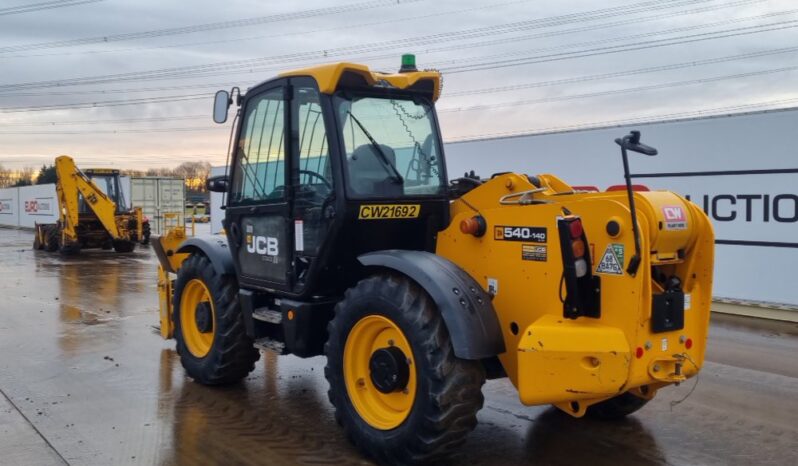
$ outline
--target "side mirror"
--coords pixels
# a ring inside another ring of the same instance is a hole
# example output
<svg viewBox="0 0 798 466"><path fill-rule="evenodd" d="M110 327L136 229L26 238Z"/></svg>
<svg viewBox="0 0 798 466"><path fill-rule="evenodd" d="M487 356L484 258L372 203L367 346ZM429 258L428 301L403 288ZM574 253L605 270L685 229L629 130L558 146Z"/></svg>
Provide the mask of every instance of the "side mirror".
<svg viewBox="0 0 798 466"><path fill-rule="evenodd" d="M640 131L631 131L630 134L622 138L616 139L616 143L625 149L634 152L640 153L649 156L656 156L658 153L657 149L640 143Z"/></svg>
<svg viewBox="0 0 798 466"><path fill-rule="evenodd" d="M228 188L228 175L220 175L219 176L211 177L206 180L206 187L208 191L213 192L219 192L223 193L227 192Z"/></svg>
<svg viewBox="0 0 798 466"><path fill-rule="evenodd" d="M229 93L224 90L220 90L215 94L214 103L213 114L213 118L214 122L218 124L222 124L226 122L228 114L228 110L231 102Z"/></svg>

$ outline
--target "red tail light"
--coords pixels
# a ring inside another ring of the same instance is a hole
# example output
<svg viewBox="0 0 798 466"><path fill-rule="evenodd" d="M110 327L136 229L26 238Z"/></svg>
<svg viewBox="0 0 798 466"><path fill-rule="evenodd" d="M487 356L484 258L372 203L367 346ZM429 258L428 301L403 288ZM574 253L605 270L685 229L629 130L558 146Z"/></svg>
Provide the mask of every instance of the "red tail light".
<svg viewBox="0 0 798 466"><path fill-rule="evenodd" d="M563 281L565 285L564 314L565 318L576 318L580 316L600 318L600 278L591 274L591 259L586 253L587 238L580 217L569 214L558 220L558 230L563 261Z"/></svg>
<svg viewBox="0 0 798 466"><path fill-rule="evenodd" d="M583 231L583 227L580 219L578 218L570 222L569 227L570 234L573 239L581 238Z"/></svg>

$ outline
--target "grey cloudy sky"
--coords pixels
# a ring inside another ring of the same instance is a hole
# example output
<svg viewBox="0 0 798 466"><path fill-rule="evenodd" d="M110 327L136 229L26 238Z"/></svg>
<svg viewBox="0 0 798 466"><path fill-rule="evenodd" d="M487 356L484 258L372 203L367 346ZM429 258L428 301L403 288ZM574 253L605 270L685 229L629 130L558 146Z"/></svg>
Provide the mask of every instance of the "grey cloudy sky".
<svg viewBox="0 0 798 466"><path fill-rule="evenodd" d="M48 0L1 0L0 5L0 164L8 167L39 166L60 154L72 154L80 164L142 169L174 166L186 160L205 160L215 165L224 163L229 127L214 125L210 120L211 95L216 88L237 85L243 89L287 69L331 61L355 61L383 70L397 69L401 53L416 53L419 66L444 70L444 91L438 105L445 140L603 124L614 121L735 112L798 105L798 4L793 0L589 0L547 1L497 0L315 0L296 2L241 0L73 0L74 6L23 12L14 9ZM230 21L235 27L201 26Z"/></svg>

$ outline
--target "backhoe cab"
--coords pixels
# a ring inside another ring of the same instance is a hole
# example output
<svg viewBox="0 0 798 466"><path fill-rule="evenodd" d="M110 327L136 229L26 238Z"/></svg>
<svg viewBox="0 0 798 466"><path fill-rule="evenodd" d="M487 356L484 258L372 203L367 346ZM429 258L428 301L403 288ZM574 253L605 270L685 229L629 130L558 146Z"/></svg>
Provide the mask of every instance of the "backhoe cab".
<svg viewBox="0 0 798 466"><path fill-rule="evenodd" d="M405 56L399 74L380 73L352 63L331 64L284 73L241 94L236 90L216 94L214 120L224 122L230 105L236 104L228 175L209 180L209 189L225 193L224 236L186 239L180 230L157 239L162 336L177 340L177 350L189 375L202 384L228 384L243 379L254 367L260 349L303 357L326 354L330 397L340 424L363 451L387 463L430 461L452 452L476 423L485 378L508 376L526 405L553 404L574 416L621 417L641 408L661 388L695 375L703 362L710 305L713 252L713 231L703 211L671 192L579 192L553 175L500 174L484 180L472 175L449 183L434 105L440 94L440 73L416 70L412 56ZM625 141L624 150L639 146L639 138ZM628 266L633 257L639 264L631 271Z"/></svg>

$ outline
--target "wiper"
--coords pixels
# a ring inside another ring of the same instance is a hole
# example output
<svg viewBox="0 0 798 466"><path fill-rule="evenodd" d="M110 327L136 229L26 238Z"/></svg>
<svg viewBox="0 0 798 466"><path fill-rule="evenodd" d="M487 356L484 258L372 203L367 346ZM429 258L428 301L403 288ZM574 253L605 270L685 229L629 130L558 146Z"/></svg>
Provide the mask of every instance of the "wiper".
<svg viewBox="0 0 798 466"><path fill-rule="evenodd" d="M350 111L346 111L352 119L359 127L368 139L376 151L378 160L380 161L383 167L392 177L397 184L403 184L404 180L399 171L387 156L380 145L372 136L360 121Z"/></svg>

